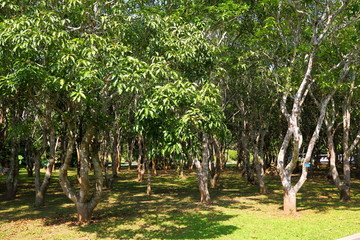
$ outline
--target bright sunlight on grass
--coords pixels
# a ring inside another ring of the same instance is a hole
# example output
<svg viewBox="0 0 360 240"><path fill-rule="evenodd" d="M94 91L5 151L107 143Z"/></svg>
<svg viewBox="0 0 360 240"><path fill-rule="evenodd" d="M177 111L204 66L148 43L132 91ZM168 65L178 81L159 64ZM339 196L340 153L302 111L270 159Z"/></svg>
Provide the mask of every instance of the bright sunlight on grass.
<svg viewBox="0 0 360 240"><path fill-rule="evenodd" d="M204 205L198 203L199 197L195 173L189 173L187 178L179 178L171 171L165 172L161 171L159 176L153 179L153 195L148 197L145 193L145 183L134 182L136 172L122 171L112 190L106 190L102 201L96 209L91 223L83 225L76 223L76 212L74 206L61 192L56 175L50 188L45 207L38 209L33 207L34 196L31 179L22 170L18 198L14 201L0 201L0 239L184 239L330 239L335 239L359 232L360 220L360 183L357 179L353 181L353 199L348 203L339 202L336 188L328 183L323 174L309 180L298 196L298 213L294 216L284 215L281 209L282 204L282 192L278 177L268 177L268 186L270 191L269 195L258 195L256 186L246 186L244 181L234 169L228 169L222 176L218 188L211 190L212 204ZM1 178L1 189L5 189L3 176Z"/></svg>

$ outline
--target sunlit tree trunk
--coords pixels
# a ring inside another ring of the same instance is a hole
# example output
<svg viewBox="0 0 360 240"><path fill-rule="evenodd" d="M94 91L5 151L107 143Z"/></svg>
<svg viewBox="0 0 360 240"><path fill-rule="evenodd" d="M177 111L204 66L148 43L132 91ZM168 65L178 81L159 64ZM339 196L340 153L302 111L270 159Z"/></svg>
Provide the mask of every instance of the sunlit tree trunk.
<svg viewBox="0 0 360 240"><path fill-rule="evenodd" d="M206 133L203 133L202 150L202 159L201 163L196 157L195 161L195 165L197 169L198 180L200 195L200 202L203 203L207 204L211 202L210 194L208 189L209 173L209 160L210 154L209 145L209 141L208 137Z"/></svg>
<svg viewBox="0 0 360 240"><path fill-rule="evenodd" d="M78 222L88 222L91 220L92 212L99 202L101 197L103 182L102 171L98 154L99 150L98 144L94 138L95 127L90 126L85 133L80 145L80 169L79 186L80 190L77 194L75 190L71 185L67 176L67 172L71 159L75 141L75 137L70 134L65 161L60 171L59 177L61 186L66 196L75 203L78 215ZM91 193L89 177L89 169L90 159L92 163L94 172L95 182L94 190Z"/></svg>

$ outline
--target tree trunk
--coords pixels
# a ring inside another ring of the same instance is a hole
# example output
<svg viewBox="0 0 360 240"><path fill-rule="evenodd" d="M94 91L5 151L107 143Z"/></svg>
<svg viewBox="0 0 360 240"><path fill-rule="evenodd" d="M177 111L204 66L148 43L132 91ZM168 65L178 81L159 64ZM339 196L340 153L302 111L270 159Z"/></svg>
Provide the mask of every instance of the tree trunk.
<svg viewBox="0 0 360 240"><path fill-rule="evenodd" d="M82 203L84 202L77 202L76 205L76 207L78 215L78 222L89 222L91 219L92 214L93 210L93 207L92 209L89 202Z"/></svg>
<svg viewBox="0 0 360 240"><path fill-rule="evenodd" d="M51 178L54 164L55 164L56 139L55 134L55 129L51 126L49 139L50 145L50 150L49 155L50 155L44 178L42 183L40 186L40 159L44 151L45 151L47 138L45 131L44 134L44 140L43 149L39 152L36 160L37 162L36 166L35 191L36 192L35 197L35 207L39 207L44 205L45 197L47 189L50 183Z"/></svg>
<svg viewBox="0 0 360 240"><path fill-rule="evenodd" d="M131 170L131 167L133 158L133 154L135 142L135 139L132 139L129 144L129 141L128 143L127 158L128 166L128 170Z"/></svg>
<svg viewBox="0 0 360 240"><path fill-rule="evenodd" d="M148 196L152 195L151 182L151 180L152 176L150 166L150 162L146 155L146 153L144 156L145 160L145 164L147 171L148 178L147 179L147 194Z"/></svg>
<svg viewBox="0 0 360 240"><path fill-rule="evenodd" d="M119 164L118 156L117 151L117 147L118 143L117 142L117 138L115 137L113 137L112 142L111 156L112 166L111 164L112 172L112 178L116 178L117 176Z"/></svg>
<svg viewBox="0 0 360 240"><path fill-rule="evenodd" d="M213 149L215 153L215 161L212 165L211 163L212 168L210 182L210 188L216 188L217 186L218 181L220 177L221 173L223 169L224 155L223 149L218 139L217 139L215 135L213 138L214 142L213 140L214 146L213 144ZM214 160L214 158L211 159Z"/></svg>
<svg viewBox="0 0 360 240"><path fill-rule="evenodd" d="M340 199L341 201L346 202L350 200L351 199L350 192L350 188L349 186L343 185L343 186L340 190Z"/></svg>
<svg viewBox="0 0 360 240"><path fill-rule="evenodd" d="M158 176L157 165L157 160L154 156L152 159L152 169L154 176Z"/></svg>
<svg viewBox="0 0 360 240"><path fill-rule="evenodd" d="M30 139L27 139L25 142L24 155L24 157L23 155L26 164L26 168L28 175L28 177L33 177L33 171L34 165L32 157L31 158L32 152L32 143Z"/></svg>
<svg viewBox="0 0 360 240"><path fill-rule="evenodd" d="M264 153L263 155L264 138L265 132L260 131L256 137L256 139L254 143L254 160L256 171L257 178L259 186L259 190L260 194L266 194L267 192L267 186L266 188L264 177L265 179L264 164Z"/></svg>
<svg viewBox="0 0 360 240"><path fill-rule="evenodd" d="M3 109L3 105L0 101L0 155L4 156L4 151L6 131L7 127L6 112L4 108ZM0 157L0 166L3 168L9 168L9 164L5 157Z"/></svg>
<svg viewBox="0 0 360 240"><path fill-rule="evenodd" d="M195 159L195 165L197 169L198 180L200 195L200 202L202 203L209 204L211 200L210 195L208 189L208 182L209 168L208 170L209 162L209 154L210 156L209 147L209 140L207 134L203 133L202 154L202 162L200 163L198 159Z"/></svg>
<svg viewBox="0 0 360 240"><path fill-rule="evenodd" d="M137 170L138 174L138 178L137 181L142 183L145 172L145 168L144 161L143 144L143 138L140 136L138 140L138 146L139 150L138 159L138 166Z"/></svg>
<svg viewBox="0 0 360 240"><path fill-rule="evenodd" d="M19 174L19 167L18 150L19 146L16 140L13 140L11 146L10 168L7 178L6 183L6 199L11 200L15 199L17 191L17 187Z"/></svg>
<svg viewBox="0 0 360 240"><path fill-rule="evenodd" d="M78 178L80 189L78 195L75 190L71 185L67 177L67 173L70 163L72 157L73 147L76 138L71 134L68 144L65 160L59 174L60 184L66 196L75 203L78 215L78 222L87 222L91 220L91 216L94 209L97 205L101 198L103 182L102 171L98 154L99 150L99 143L94 139L95 127L93 126L89 126L81 141L80 148L80 177ZM95 181L94 191L90 191L89 170L89 160L92 159ZM91 146L91 153L90 150L90 144Z"/></svg>
<svg viewBox="0 0 360 240"><path fill-rule="evenodd" d="M121 169L122 153L122 138L120 135L118 141L116 148L116 156L117 166L117 170L116 168L117 173L120 173Z"/></svg>
<svg viewBox="0 0 360 240"><path fill-rule="evenodd" d="M284 191L284 210L285 214L292 214L296 213L296 193L292 187L290 190L286 191Z"/></svg>

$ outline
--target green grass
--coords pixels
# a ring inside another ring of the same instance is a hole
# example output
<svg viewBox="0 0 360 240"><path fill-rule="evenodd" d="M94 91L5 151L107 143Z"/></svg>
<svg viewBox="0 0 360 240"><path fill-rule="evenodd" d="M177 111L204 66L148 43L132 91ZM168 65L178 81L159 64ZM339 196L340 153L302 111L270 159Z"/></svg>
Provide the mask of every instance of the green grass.
<svg viewBox="0 0 360 240"><path fill-rule="evenodd" d="M211 190L212 204L204 205L198 203L199 197L195 172L189 173L186 178L175 177L175 172L162 173L153 179L153 195L148 197L145 193L145 183L136 182L136 172L123 171L117 180L112 191L105 190L103 200L97 207L93 215L93 220L90 224L82 225L77 224L74 204L62 194L59 186L57 176L54 176L53 183L49 189L45 207L37 210L33 205L34 197L32 179L27 177L25 171L21 172L18 198L13 201L4 201L5 178L0 176L0 239L337 239L360 231L360 181L354 179L352 187L352 201L348 203L342 203L338 201L337 190L327 182L325 177L310 178L298 195L298 213L293 216L283 215L281 208L282 193L278 177L267 177L270 193L266 195L258 195L256 186L247 186L236 171L229 169L221 177L218 189Z"/></svg>
<svg viewBox="0 0 360 240"><path fill-rule="evenodd" d="M228 158L228 163L236 163L238 158L238 155L236 150L229 149L227 150Z"/></svg>

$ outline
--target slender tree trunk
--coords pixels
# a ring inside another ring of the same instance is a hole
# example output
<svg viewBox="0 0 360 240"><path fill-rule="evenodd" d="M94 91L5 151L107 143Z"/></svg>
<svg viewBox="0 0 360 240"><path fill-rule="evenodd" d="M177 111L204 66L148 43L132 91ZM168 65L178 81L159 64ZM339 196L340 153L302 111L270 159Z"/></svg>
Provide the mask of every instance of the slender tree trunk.
<svg viewBox="0 0 360 240"><path fill-rule="evenodd" d="M259 190L260 194L266 194L267 192L267 186L266 188L264 177L265 179L264 164L264 156L263 152L264 138L265 133L259 132L254 143L254 161L256 169L256 173L259 186Z"/></svg>
<svg viewBox="0 0 360 240"><path fill-rule="evenodd" d="M216 159L214 164L212 164L212 172L210 180L210 188L216 188L221 174L223 169L223 163L225 159L224 152L220 142L219 141L215 135L213 138L214 147L213 147L215 154L214 154Z"/></svg>
<svg viewBox="0 0 360 240"><path fill-rule="evenodd" d="M152 177L150 166L150 162L145 153L144 155L145 161L144 165L145 164L148 177L147 180L147 194L148 196L152 195L151 181Z"/></svg>
<svg viewBox="0 0 360 240"><path fill-rule="evenodd" d="M114 134L112 134L111 139L111 156L112 166L111 164L112 170L112 178L116 178L117 176L119 164L118 157L117 146L118 148L118 137Z"/></svg>
<svg viewBox="0 0 360 240"><path fill-rule="evenodd" d="M43 181L41 185L40 184L40 165L39 163L42 153L40 153L41 155L37 157L38 164L37 165L37 169L35 183L35 189L36 193L35 198L35 206L39 207L44 205L45 197L48 186L49 186L55 161L56 142L55 129L51 127L49 137L50 147L48 163ZM46 137L45 136L46 134L44 133L44 141L46 141Z"/></svg>
<svg viewBox="0 0 360 240"><path fill-rule="evenodd" d="M138 174L138 178L137 181L142 183L145 172L145 168L144 161L143 144L143 138L140 136L138 140L139 155L138 156L138 166L137 170Z"/></svg>
<svg viewBox="0 0 360 240"><path fill-rule="evenodd" d="M43 193L44 192L40 191L41 184L40 186L40 170L41 168L40 163L40 159L44 152L46 148L46 137L44 134L43 139L43 147L36 153L34 157L35 163L35 206L37 206L37 207L42 205L44 201L43 202L44 197Z"/></svg>
<svg viewBox="0 0 360 240"><path fill-rule="evenodd" d="M340 192L340 200L345 201L351 200L350 199L350 188L347 187L344 181L342 181L337 170L336 165L336 154L334 142L334 133L333 129L334 123L334 115L332 121L333 122L326 121L327 131L327 145L329 154L330 162L330 172L333 180Z"/></svg>
<svg viewBox="0 0 360 240"><path fill-rule="evenodd" d="M135 143L135 139L133 139L129 142L128 142L127 146L128 146L127 154L128 170L131 170L131 167L133 159L133 154Z"/></svg>
<svg viewBox="0 0 360 240"><path fill-rule="evenodd" d="M0 104L0 153L3 157L4 155L4 150L6 131L7 127L6 114L5 116L6 112L1 102ZM9 168L9 164L6 158L1 157L0 160L0 164L2 168Z"/></svg>
<svg viewBox="0 0 360 240"><path fill-rule="evenodd" d="M16 140L12 140L11 149L10 164L10 168L6 181L6 199L11 200L15 199L17 191L18 180L19 174L19 167L18 150L19 146L17 141Z"/></svg>
<svg viewBox="0 0 360 240"><path fill-rule="evenodd" d="M26 164L26 168L28 175L28 177L33 177L33 171L34 165L33 160L31 156L32 154L32 150L31 152L32 146L31 148L32 143L30 139L26 139L25 143L24 156L23 155Z"/></svg>
<svg viewBox="0 0 360 240"><path fill-rule="evenodd" d="M117 166L117 170L116 168L117 173L120 173L121 169L122 152L122 139L121 134L119 137L118 135L118 140L116 148L116 156Z"/></svg>

